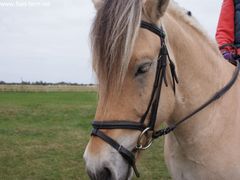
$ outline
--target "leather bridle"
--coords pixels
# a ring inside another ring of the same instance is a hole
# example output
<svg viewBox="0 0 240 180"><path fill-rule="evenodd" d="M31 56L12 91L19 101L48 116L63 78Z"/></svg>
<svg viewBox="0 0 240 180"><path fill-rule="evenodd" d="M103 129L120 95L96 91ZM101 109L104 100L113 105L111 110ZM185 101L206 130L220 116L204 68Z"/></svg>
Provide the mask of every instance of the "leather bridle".
<svg viewBox="0 0 240 180"><path fill-rule="evenodd" d="M135 153L140 150L144 150L150 147L154 139L156 139L169 133L176 129L178 126L197 113L207 107L207 106L221 97L231 88L236 81L239 73L240 67L238 60L237 63L237 67L230 82L226 85L220 90L211 98L205 103L203 104L193 112L176 123L166 128L156 131L155 127L159 105L161 92L163 84L168 85L166 74L167 65L169 64L172 80L172 87L175 94L175 86L178 80L176 73L174 64L170 58L165 42L165 34L162 28L158 28L156 25L143 21L141 23L141 27L150 31L159 36L161 43L161 47L158 58L155 79L150 100L147 109L141 118L139 122L128 121L124 120L108 121L95 121L92 123L93 129L91 135L96 136L100 138L111 146L118 151L121 155L128 163L133 169L137 177L141 176L140 175L136 167ZM136 147L131 151L130 151L121 145L116 141L100 130L103 129L128 129L142 131L138 139ZM148 116L149 122L145 123Z"/></svg>

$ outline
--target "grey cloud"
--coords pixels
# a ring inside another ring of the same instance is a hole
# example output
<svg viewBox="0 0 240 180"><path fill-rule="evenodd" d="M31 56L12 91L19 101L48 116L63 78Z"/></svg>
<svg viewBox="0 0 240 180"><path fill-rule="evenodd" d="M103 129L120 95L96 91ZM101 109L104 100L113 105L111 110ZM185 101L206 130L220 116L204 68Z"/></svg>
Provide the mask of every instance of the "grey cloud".
<svg viewBox="0 0 240 180"><path fill-rule="evenodd" d="M0 7L0 34L1 38L0 43L0 80L11 82L20 81L22 77L25 81L40 81L38 80L53 82L63 81L85 83L94 82L94 76L91 67L91 63L89 41L89 33L91 24L95 15L95 11L90 0L43 0L50 3L49 7ZM177 0L181 6L189 8L213 38L219 13L221 2L218 0ZM1 2L7 0L0 0Z"/></svg>

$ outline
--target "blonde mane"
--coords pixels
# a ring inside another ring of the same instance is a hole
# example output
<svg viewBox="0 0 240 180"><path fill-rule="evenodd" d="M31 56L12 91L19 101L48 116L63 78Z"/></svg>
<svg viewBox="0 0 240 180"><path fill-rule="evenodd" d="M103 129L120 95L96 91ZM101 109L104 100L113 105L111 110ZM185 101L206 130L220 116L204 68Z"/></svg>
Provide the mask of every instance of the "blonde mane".
<svg viewBox="0 0 240 180"><path fill-rule="evenodd" d="M97 13L96 18L93 24L92 29L91 37L93 54L93 67L97 75L99 82L100 90L108 95L115 89L119 89L122 83L127 71L131 56L135 39L139 29L141 19L142 7L142 1L137 0L105 0L104 3Z"/></svg>
<svg viewBox="0 0 240 180"><path fill-rule="evenodd" d="M189 11L180 6L177 2L173 1L170 2L167 13L169 13L177 19L181 19L183 21L192 28L203 38L204 38L205 42L209 44L209 48L212 48L217 54L221 55L217 45L216 41L211 38L207 32L203 29L201 25L195 17L191 15L192 16L187 15Z"/></svg>

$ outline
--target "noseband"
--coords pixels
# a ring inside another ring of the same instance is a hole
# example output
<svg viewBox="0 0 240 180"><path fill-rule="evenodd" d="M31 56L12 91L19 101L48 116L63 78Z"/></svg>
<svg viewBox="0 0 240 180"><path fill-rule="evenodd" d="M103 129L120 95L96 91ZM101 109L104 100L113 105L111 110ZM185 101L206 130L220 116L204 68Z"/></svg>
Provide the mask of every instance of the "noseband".
<svg viewBox="0 0 240 180"><path fill-rule="evenodd" d="M165 42L165 34L162 28L158 28L156 25L152 24L142 21L140 27L146 29L159 36L161 43L161 47L158 58L155 79L150 100L147 108L141 119L137 122L123 120L111 121L95 121L92 123L93 129L91 135L96 136L100 138L111 146L121 154L121 155L128 163L133 169L137 177L141 176L140 175L136 167L135 153L140 150L144 150L150 147L154 139L156 139L169 133L176 129L178 126L197 113L207 107L207 106L221 97L229 90L236 81L239 73L240 67L238 60L237 63L237 67L230 82L226 85L211 98L205 103L203 104L193 112L176 123L166 128L156 131L155 127L159 105L161 92L163 84L168 85L166 74L167 65L169 64L170 69L172 78L172 87L175 94L175 86L178 80L176 73L174 64L170 58ZM137 130L141 132L141 133L138 139L136 147L131 151L130 151L121 145L116 141L101 131L101 129L126 129ZM145 123L148 115L149 122ZM149 133L151 135L149 138Z"/></svg>

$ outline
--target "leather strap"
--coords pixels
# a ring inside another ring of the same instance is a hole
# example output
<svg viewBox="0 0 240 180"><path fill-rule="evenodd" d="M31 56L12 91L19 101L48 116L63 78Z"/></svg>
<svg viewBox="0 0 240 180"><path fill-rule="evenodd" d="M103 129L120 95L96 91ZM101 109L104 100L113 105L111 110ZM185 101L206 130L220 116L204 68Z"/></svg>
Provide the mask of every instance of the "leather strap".
<svg viewBox="0 0 240 180"><path fill-rule="evenodd" d="M146 127L145 125L138 122L124 121L93 121L92 124L93 127L97 129L129 129L143 131Z"/></svg>
<svg viewBox="0 0 240 180"><path fill-rule="evenodd" d="M162 28L160 28L153 24L143 21L141 21L141 28L147 29L148 30L159 36L161 39L165 39L165 35L166 36Z"/></svg>
<svg viewBox="0 0 240 180"><path fill-rule="evenodd" d="M212 103L222 97L232 87L235 83L238 77L240 69L240 65L239 61L235 61L237 62L237 66L231 79L226 85L212 96L208 101L203 104L198 108L194 111L185 117L180 120L175 124L166 128L160 130L154 133L153 134L153 138L155 139L165 135L171 132L177 128L177 127L196 114L204 109Z"/></svg>
<svg viewBox="0 0 240 180"><path fill-rule="evenodd" d="M103 133L103 132L99 130L94 128L92 131L91 135L96 136L100 138L106 142L110 145L121 154L121 155L128 163L128 164L132 166L135 173L138 178L140 175L136 167L135 162L136 162L134 154L125 148L117 142L108 136Z"/></svg>

